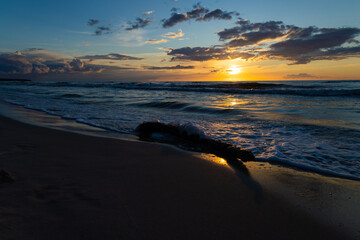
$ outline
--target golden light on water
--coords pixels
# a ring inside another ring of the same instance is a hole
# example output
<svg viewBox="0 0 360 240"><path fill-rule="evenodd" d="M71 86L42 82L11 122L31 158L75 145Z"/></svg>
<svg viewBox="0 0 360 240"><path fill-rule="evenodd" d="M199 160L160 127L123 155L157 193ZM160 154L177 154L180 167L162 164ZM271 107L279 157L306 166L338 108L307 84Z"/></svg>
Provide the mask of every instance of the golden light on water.
<svg viewBox="0 0 360 240"><path fill-rule="evenodd" d="M241 67L240 67L236 65L232 65L229 69L227 69L228 74L229 74L233 75L238 74L242 71Z"/></svg>

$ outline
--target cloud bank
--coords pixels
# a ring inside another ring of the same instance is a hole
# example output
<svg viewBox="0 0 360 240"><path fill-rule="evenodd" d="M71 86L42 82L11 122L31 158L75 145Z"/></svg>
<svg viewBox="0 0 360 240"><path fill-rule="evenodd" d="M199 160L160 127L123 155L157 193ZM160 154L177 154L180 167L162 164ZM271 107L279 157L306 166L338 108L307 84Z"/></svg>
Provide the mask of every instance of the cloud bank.
<svg viewBox="0 0 360 240"><path fill-rule="evenodd" d="M102 55L89 55L77 57L80 59L87 59L91 61L96 60L143 60L143 58L139 58L126 55L115 53L108 53L110 54Z"/></svg>
<svg viewBox="0 0 360 240"><path fill-rule="evenodd" d="M306 64L313 61L324 60L339 60L351 57L360 57L360 48L359 41L355 38L360 35L360 29L352 27L332 28L319 28L315 26L307 27L299 27L292 25L287 25L280 21L270 21L259 23L253 23L246 19L238 18L234 27L217 32L221 44L209 47L185 47L176 49L172 49L166 53L172 57L171 61L180 61L184 60L197 61L220 60L240 58L247 60L283 60L290 61L289 65L298 64ZM216 16L223 16L222 13L217 13Z"/></svg>
<svg viewBox="0 0 360 240"><path fill-rule="evenodd" d="M114 54L86 56L70 59L59 58L56 54L41 54L30 52L25 52L17 51L14 53L0 53L0 74L14 75L19 74L36 74L59 73L80 73L101 72L107 69L123 69L125 68L112 66L95 64L91 63L91 61L96 59L127 60L139 60L143 59L120 54ZM88 61L84 61L83 59L88 59ZM129 67L124 69L130 69Z"/></svg>
<svg viewBox="0 0 360 240"><path fill-rule="evenodd" d="M285 76L284 78L287 79L316 79L321 77L317 76L316 76L305 73L301 73L297 74L290 74Z"/></svg>
<svg viewBox="0 0 360 240"><path fill-rule="evenodd" d="M174 66L164 67L151 66L143 67L149 70L173 70L188 69L193 69L196 67L192 66L185 66L178 65Z"/></svg>

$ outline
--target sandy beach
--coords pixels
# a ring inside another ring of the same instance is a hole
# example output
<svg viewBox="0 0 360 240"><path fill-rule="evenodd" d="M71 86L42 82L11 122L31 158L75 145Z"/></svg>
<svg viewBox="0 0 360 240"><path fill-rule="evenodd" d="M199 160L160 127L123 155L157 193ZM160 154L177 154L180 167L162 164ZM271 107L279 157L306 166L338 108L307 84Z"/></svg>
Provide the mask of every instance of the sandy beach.
<svg viewBox="0 0 360 240"><path fill-rule="evenodd" d="M270 193L251 177L241 174L226 166L202 159L172 147L149 143L125 141L114 139L88 136L24 124L4 117L0 117L0 168L11 174L15 182L2 182L0 200L0 239L348 239L346 233L330 227L326 221L319 221L278 196Z"/></svg>

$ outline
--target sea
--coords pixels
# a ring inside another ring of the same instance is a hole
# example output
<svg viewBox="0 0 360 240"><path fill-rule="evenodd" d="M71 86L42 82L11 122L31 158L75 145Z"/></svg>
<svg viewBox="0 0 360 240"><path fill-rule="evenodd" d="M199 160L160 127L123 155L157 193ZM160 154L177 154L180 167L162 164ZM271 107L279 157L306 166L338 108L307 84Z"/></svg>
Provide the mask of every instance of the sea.
<svg viewBox="0 0 360 240"><path fill-rule="evenodd" d="M190 133L195 132L204 137L223 141L254 152L257 161L267 162L338 177L360 180L360 81L347 81L273 81L241 82L100 82L66 81L60 82L20 81L0 82L0 99L9 103L40 111L121 134L136 135L136 128L140 123L158 121L175 126Z"/></svg>

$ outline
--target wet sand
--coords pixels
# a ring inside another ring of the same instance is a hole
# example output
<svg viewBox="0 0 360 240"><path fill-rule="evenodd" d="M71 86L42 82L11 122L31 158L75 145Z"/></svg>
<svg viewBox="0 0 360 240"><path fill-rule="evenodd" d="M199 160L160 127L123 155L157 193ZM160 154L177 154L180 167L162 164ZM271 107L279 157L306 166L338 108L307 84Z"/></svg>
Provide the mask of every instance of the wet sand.
<svg viewBox="0 0 360 240"><path fill-rule="evenodd" d="M125 141L116 139L88 136L25 124L0 116L0 168L10 173L17 181L0 183L0 239L7 239L350 239L345 230L335 228L325 219L321 221L308 212L304 211L277 194L271 192L254 178L233 170L227 166L206 160L168 146L157 144Z"/></svg>

